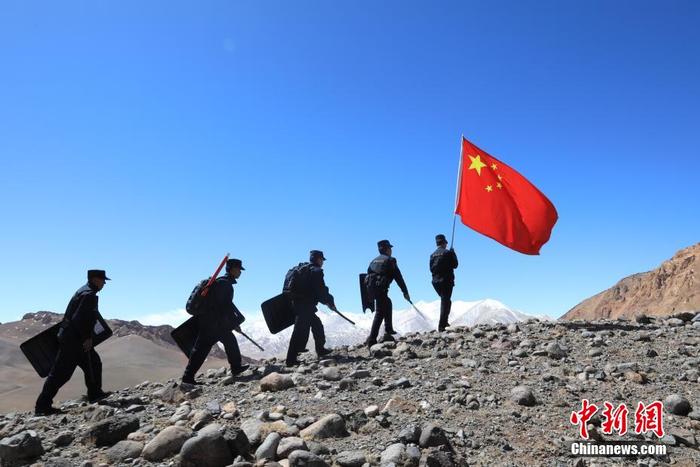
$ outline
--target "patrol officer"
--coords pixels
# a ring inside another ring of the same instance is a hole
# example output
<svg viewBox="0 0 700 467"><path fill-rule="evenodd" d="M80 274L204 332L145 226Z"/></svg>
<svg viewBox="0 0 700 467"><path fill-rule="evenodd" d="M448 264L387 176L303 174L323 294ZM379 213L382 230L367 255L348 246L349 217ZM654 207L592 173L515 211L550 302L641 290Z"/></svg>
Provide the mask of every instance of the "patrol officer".
<svg viewBox="0 0 700 467"><path fill-rule="evenodd" d="M440 234L435 236L437 249L431 254L429 264L430 270L432 274L432 284L441 299L440 318L438 328L440 332L444 331L449 325L448 320L451 308L451 298L454 285L454 271L458 266L458 260L456 254L452 248L447 249L448 243L444 235Z"/></svg>
<svg viewBox="0 0 700 467"><path fill-rule="evenodd" d="M240 325L245 319L244 317L233 304L234 291L233 287L244 268L240 259L230 259L226 261L225 275L216 279L210 292L214 294L211 308L196 317L198 326L198 333L186 368L181 381L186 384L198 385L203 383L195 380L195 375L201 367L214 344L219 341L223 344L231 369L232 374L237 375L247 370L250 365L242 364L240 351L235 336L230 331L234 330L241 332Z"/></svg>
<svg viewBox="0 0 700 467"><path fill-rule="evenodd" d="M389 286L395 280L402 291L405 299L410 301L408 290L395 258L391 256L393 247L388 240L382 240L377 243L380 255L373 259L368 268L366 283L368 290L375 301L375 313L370 334L366 342L369 347L376 344L380 326L384 322L385 333L382 341L396 341L391 334L397 334L393 328L392 315L392 302L388 295Z"/></svg>
<svg viewBox="0 0 700 467"><path fill-rule="evenodd" d="M316 315L318 302L322 303L337 312L334 299L324 281L323 265L326 258L321 250L310 250L309 263L299 265L299 282L292 295L292 304L296 317L293 331L291 336L285 364L290 367L298 364L298 354L304 351L309 337L309 330L313 335L316 352L319 357L329 355L332 351L325 348L325 332L320 318Z"/></svg>
<svg viewBox="0 0 700 467"><path fill-rule="evenodd" d="M102 366L100 358L93 346L94 329L98 318L98 293L109 279L104 270L87 270L88 283L74 293L68 305L58 333L59 349L54 363L46 379L41 392L35 404L35 415L42 416L63 413L60 409L52 407L53 399L64 384L69 381L77 365L83 371L88 392L87 396L90 402L95 402L104 398L111 394L102 390Z"/></svg>

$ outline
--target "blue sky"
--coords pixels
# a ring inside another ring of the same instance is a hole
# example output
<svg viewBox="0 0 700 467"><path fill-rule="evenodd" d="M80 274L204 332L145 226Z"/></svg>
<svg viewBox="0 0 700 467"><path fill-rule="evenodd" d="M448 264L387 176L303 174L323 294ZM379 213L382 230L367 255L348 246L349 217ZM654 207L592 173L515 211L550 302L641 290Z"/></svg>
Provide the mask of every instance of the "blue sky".
<svg viewBox="0 0 700 467"><path fill-rule="evenodd" d="M257 312L259 303L279 292L285 272L316 247L327 253L326 278L341 310L360 311L356 277L376 254L376 240L389 237L414 299L435 300L426 263L437 233L450 233L461 134L528 177L553 201L561 217L540 257L523 256L458 224L455 245L460 261L454 299L494 298L522 311L557 316L626 275L651 269L678 250L697 242L700 228L697 181L700 165L700 3L693 1L330 2L326 1L118 2L59 2L8 1L0 18L0 163L0 322L18 319L24 312L47 309L62 312L89 267L104 267L113 280L102 293L101 308L105 316L132 319L182 308L193 285L211 272L226 251L243 260L247 269L236 288L236 302L247 313ZM394 292L396 306L403 306L399 292Z"/></svg>

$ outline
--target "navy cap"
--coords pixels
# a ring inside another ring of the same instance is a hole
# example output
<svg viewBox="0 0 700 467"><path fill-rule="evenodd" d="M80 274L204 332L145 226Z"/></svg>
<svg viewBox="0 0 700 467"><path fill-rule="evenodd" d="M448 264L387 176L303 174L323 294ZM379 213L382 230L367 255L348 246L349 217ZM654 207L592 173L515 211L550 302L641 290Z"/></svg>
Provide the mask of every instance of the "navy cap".
<svg viewBox="0 0 700 467"><path fill-rule="evenodd" d="M326 258L324 256L323 252L319 250L311 250L310 253L310 261L312 261L317 258L322 258L325 262Z"/></svg>
<svg viewBox="0 0 700 467"><path fill-rule="evenodd" d="M106 271L102 270L92 269L87 271L87 276L88 280L92 279L93 278L100 278L106 280L112 280L106 276Z"/></svg>
<svg viewBox="0 0 700 467"><path fill-rule="evenodd" d="M237 267L241 270L245 270L245 269L242 264L242 260L233 258L232 259L228 259L226 263L226 268L227 270L231 268Z"/></svg>
<svg viewBox="0 0 700 467"><path fill-rule="evenodd" d="M381 240L378 242L377 243L379 249L389 248L393 248L393 246L389 241L389 240L384 239L386 240Z"/></svg>
<svg viewBox="0 0 700 467"><path fill-rule="evenodd" d="M445 235L441 234L437 234L435 238L437 246L438 245L440 245L442 243L447 243L447 241Z"/></svg>

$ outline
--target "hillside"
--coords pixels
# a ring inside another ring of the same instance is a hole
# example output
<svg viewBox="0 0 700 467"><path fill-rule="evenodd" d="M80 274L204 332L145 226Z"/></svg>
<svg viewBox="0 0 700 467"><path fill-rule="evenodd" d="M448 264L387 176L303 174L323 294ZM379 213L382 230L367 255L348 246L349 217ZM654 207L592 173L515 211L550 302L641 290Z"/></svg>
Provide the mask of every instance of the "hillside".
<svg viewBox="0 0 700 467"><path fill-rule="evenodd" d="M700 310L700 243L679 251L670 259L663 262L657 269L628 276L609 289L585 300L567 312L561 319L569 320L576 319L592 320L606 318L632 318L638 315L657 316L670 316L677 313Z"/></svg>

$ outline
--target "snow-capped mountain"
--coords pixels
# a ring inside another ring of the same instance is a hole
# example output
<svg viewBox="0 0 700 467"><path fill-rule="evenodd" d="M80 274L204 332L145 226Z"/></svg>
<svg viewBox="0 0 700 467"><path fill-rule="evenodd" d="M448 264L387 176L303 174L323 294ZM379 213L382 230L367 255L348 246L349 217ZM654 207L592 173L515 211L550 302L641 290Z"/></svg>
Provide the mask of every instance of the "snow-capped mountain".
<svg viewBox="0 0 700 467"><path fill-rule="evenodd" d="M481 324L510 323L534 318L541 319L550 319L545 316L533 316L511 309L502 303L491 298L478 301L453 301L450 317L450 323L453 327L460 326L473 326ZM354 345L362 342L367 338L373 318L373 313L343 313L357 324L352 325L336 314L327 310L321 304L317 314L323 323L328 347L332 348L347 345ZM275 335L270 334L262 316L248 318L243 325L243 331L263 347L266 352L262 352L244 338L237 338L243 354L252 358L262 358L285 355L293 327L291 327ZM399 334L431 331L437 328L440 311L440 300L429 302L415 302L420 314L411 307L398 310L394 309L393 315L394 327ZM307 346L311 352L315 348L311 337Z"/></svg>

